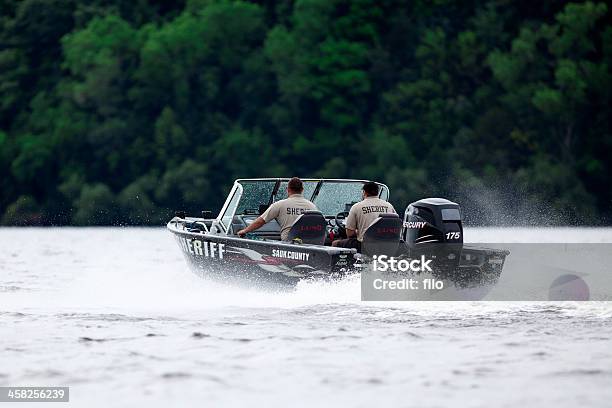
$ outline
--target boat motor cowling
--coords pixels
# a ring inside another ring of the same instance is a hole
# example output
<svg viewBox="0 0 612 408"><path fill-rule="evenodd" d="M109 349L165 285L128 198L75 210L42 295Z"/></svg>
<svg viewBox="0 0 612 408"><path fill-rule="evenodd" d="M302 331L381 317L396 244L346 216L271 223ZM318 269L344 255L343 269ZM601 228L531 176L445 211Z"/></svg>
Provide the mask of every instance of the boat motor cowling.
<svg viewBox="0 0 612 408"><path fill-rule="evenodd" d="M449 244L463 244L463 233L460 206L458 204L442 198L427 198L412 203L406 208L402 232L402 239L409 247L414 248L418 246L429 246L428 244L444 243Z"/></svg>

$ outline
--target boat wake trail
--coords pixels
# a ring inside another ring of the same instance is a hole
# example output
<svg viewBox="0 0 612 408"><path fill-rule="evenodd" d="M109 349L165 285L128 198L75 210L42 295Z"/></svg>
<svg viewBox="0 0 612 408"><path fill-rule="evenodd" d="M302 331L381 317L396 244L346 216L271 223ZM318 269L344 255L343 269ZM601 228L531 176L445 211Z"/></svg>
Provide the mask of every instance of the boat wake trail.
<svg viewBox="0 0 612 408"><path fill-rule="evenodd" d="M53 238L57 231L42 229L36 234L16 232L8 244L8 252L14 255L8 259L6 267L8 271L0 284L14 289L3 291L4 310L20 310L33 308L48 311L69 310L77 312L103 310L115 313L152 312L166 314L230 307L247 308L274 307L297 307L307 305L334 303L358 303L360 299L359 276L353 276L333 282L309 281L300 282L295 289L274 292L228 286L220 283L205 280L192 273L174 243L165 230L139 229L96 229L94 234L91 229L62 229L63 242ZM32 243L33 238L41 249L36 257L21 250ZM91 247L104 249L92 251Z"/></svg>
<svg viewBox="0 0 612 408"><path fill-rule="evenodd" d="M103 310L113 312L152 312L171 315L176 312L206 310L228 307L249 308L288 308L313 305L336 304L375 305L360 302L360 280L358 274L336 281L302 281L295 289L275 292L233 287L201 279L190 271L175 243L165 229L50 229L5 231L4 247L6 254L0 286L11 289L2 291L4 310L18 311L23 309L87 311ZM500 230L485 229L469 231L474 239L500 238ZM611 230L602 230L598 233L588 232L595 242L611 242ZM529 231L510 230L506 238L522 240L532 238ZM399 302L392 307L408 307L407 302ZM23 249L29 247L39 248L34 254Z"/></svg>

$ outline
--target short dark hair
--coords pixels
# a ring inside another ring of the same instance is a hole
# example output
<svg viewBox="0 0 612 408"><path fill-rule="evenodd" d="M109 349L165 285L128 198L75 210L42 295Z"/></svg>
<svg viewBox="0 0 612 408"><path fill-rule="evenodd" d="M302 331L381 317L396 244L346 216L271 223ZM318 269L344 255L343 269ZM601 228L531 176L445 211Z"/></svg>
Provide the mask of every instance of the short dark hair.
<svg viewBox="0 0 612 408"><path fill-rule="evenodd" d="M293 191L297 193L302 193L304 188L303 186L303 182L297 177L293 177L289 180L288 184L288 188L292 191Z"/></svg>
<svg viewBox="0 0 612 408"><path fill-rule="evenodd" d="M379 185L374 182L366 182L363 186L363 191L369 196L378 196L379 192Z"/></svg>

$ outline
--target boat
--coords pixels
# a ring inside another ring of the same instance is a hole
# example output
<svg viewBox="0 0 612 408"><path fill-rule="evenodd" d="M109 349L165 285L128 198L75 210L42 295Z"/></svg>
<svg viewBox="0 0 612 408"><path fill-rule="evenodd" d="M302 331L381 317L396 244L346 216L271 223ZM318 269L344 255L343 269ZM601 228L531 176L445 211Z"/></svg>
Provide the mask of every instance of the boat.
<svg viewBox="0 0 612 408"><path fill-rule="evenodd" d="M304 196L314 203L320 211L307 211L298 218L291 228L288 241L281 241L279 224L274 220L241 238L236 233L251 223L273 203L287 197L288 178L236 179L217 217L213 218L211 211L203 211L201 217L192 217L179 210L166 226L172 233L192 270L201 277L239 286L292 287L306 279L334 280L366 270L378 256L396 257L408 261L427 256L434 261L433 277L450 281L454 287L470 287L494 284L499 277L508 252L500 249L488 249L464 245L461 211L458 204L442 198L427 198L409 204L402 215L382 214L365 232L361 250L330 246L335 238L346 237L345 220L352 205L361 200L362 187L368 180L346 179L303 179ZM380 199L389 200L389 188L378 181Z"/></svg>

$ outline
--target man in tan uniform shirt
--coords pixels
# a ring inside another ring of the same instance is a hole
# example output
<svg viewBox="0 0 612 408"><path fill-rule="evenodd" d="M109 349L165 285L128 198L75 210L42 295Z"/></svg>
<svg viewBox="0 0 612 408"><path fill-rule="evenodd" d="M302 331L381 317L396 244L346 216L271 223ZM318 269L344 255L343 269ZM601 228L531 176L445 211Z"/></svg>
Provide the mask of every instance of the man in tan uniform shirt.
<svg viewBox="0 0 612 408"><path fill-rule="evenodd" d="M280 226L281 230L281 239L286 241L292 225L295 221L303 212L311 210L318 210L316 206L311 202L303 197L303 183L299 178L294 177L288 181L287 190L288 198L273 203L265 212L246 228L242 229L237 233L241 237L250 232L258 229L271 220L276 219Z"/></svg>
<svg viewBox="0 0 612 408"><path fill-rule="evenodd" d="M379 186L373 182L364 183L363 190L363 200L353 205L346 220L347 239L334 240L332 246L348 248L355 248L359 250L363 240L363 236L368 227L378 218L380 214L391 213L396 213L394 207L388 202L378 198L379 192Z"/></svg>

